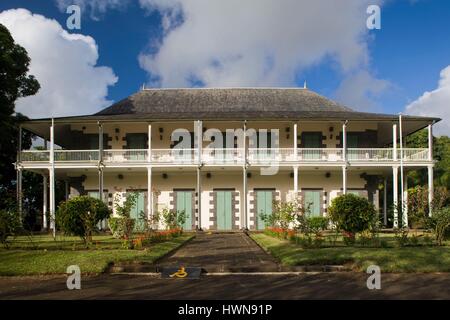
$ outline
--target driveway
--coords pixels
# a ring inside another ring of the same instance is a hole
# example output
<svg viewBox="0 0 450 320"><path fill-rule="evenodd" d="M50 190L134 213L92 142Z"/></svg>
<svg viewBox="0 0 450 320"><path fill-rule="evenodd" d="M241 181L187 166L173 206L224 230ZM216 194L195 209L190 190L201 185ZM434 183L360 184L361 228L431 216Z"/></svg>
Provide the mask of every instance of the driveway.
<svg viewBox="0 0 450 320"><path fill-rule="evenodd" d="M178 267L182 266L189 267L200 267L206 272L276 272L279 268L277 263L274 258L261 249L257 244L244 233L199 233L194 239L171 255L161 260L157 264L157 268L168 267Z"/></svg>
<svg viewBox="0 0 450 320"><path fill-rule="evenodd" d="M162 279L155 277L143 275L103 275L92 277L81 277L81 290L67 290L65 276L53 277L0 277L0 299L146 299L151 300L160 299L164 300L173 299L187 300L192 299L231 299L235 300L252 299L286 299L290 300L307 299L450 299L450 278L448 274L381 274L381 290L370 290L366 288L367 273L334 272L328 273L290 275L234 275L218 276L204 275L199 279Z"/></svg>

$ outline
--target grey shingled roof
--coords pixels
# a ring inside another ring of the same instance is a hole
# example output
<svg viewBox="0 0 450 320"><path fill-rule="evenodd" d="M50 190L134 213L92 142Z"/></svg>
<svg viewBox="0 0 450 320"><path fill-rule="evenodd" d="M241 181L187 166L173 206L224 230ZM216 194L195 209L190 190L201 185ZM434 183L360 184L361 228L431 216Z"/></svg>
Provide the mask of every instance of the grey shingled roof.
<svg viewBox="0 0 450 320"><path fill-rule="evenodd" d="M268 113L295 112L351 112L352 110L307 89L289 88L290 89L262 88L196 88L192 89L155 89L143 90L123 100L118 102L96 114L97 115L140 114L181 114L186 113L205 114L238 114L243 115L257 113Z"/></svg>
<svg viewBox="0 0 450 320"><path fill-rule="evenodd" d="M93 115L77 116L57 118L58 121L131 121L142 120L146 121L161 120L298 120L304 119L315 120L397 120L399 115L380 114L355 111L316 93L308 89L300 88L184 88L182 89L144 89L112 105ZM405 120L418 121L440 121L438 118L427 117L405 116ZM51 119L35 119L34 121L47 121Z"/></svg>

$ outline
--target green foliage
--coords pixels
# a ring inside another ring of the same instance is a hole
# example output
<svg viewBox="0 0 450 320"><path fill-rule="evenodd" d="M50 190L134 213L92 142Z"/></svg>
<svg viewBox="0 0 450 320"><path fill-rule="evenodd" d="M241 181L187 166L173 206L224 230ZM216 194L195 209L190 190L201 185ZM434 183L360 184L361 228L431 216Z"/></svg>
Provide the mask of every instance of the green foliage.
<svg viewBox="0 0 450 320"><path fill-rule="evenodd" d="M326 230L328 226L330 220L326 217L322 217L318 216L316 217L307 217L305 221L306 221L306 228L308 231L308 233L312 233L316 235L317 235Z"/></svg>
<svg viewBox="0 0 450 320"><path fill-rule="evenodd" d="M412 226L421 228L425 226L428 215L429 210L428 197L428 187L417 186L408 190L408 208L409 216ZM450 195L449 191L444 187L436 187L434 191L434 196L432 202L432 211L439 210L445 206L448 202Z"/></svg>
<svg viewBox="0 0 450 320"><path fill-rule="evenodd" d="M108 220L108 224L113 236L114 237L118 239L129 239L134 229L135 221L134 219L123 217L110 217Z"/></svg>
<svg viewBox="0 0 450 320"><path fill-rule="evenodd" d="M132 193L127 193L125 199L121 205L120 202L119 196L117 193L114 201L115 211L118 216L130 218L131 211L132 209L136 204L139 195L136 191Z"/></svg>
<svg viewBox="0 0 450 320"><path fill-rule="evenodd" d="M434 168L434 182L435 186L441 186L450 189L450 138L447 136L442 136L440 137L433 137L433 158L437 161ZM407 137L406 138L406 146L409 148L428 148L428 134L427 129L423 129ZM412 180L412 186L423 185L427 184L427 168L422 168L408 173L408 177Z"/></svg>
<svg viewBox="0 0 450 320"><path fill-rule="evenodd" d="M8 210L12 209L10 205L15 199L15 187L16 173L12 165L16 160L19 130L19 123L27 119L27 118L19 113L14 113L15 102L18 98L33 95L39 90L39 84L33 76L27 74L29 69L30 59L25 49L16 43L6 27L0 24L0 209L4 209ZM23 130L22 135L22 144L23 148L29 148L31 145L32 134ZM26 179L29 175L24 176L24 186L28 185ZM36 208L33 202L29 202L30 207Z"/></svg>
<svg viewBox="0 0 450 320"><path fill-rule="evenodd" d="M120 195L116 194L114 201L115 212L117 216L115 217L111 217L108 221L109 227L112 233L115 238L124 239L130 239L134 229L136 223L135 219L130 217L131 211L136 204L139 195L136 191L132 193L127 193L124 200L122 204L120 200L121 200Z"/></svg>
<svg viewBox="0 0 450 320"><path fill-rule="evenodd" d="M21 228L21 224L20 219L16 211L10 210L0 210L0 243L4 244L6 246L8 245L7 240L9 236L14 236Z"/></svg>
<svg viewBox="0 0 450 320"><path fill-rule="evenodd" d="M372 227L376 220L376 212L373 204L366 199L353 194L347 194L336 197L332 202L328 210L329 217L339 230L343 230L346 234L349 241L354 242L354 238L356 233L368 230Z"/></svg>
<svg viewBox="0 0 450 320"><path fill-rule="evenodd" d="M295 201L291 202L274 201L272 214L267 215L263 214L260 215L266 226L274 227L278 227L284 229L288 229L290 225L298 221L303 221L303 217L305 216L305 212L303 208Z"/></svg>
<svg viewBox="0 0 450 320"><path fill-rule="evenodd" d="M448 235L448 233L450 230L450 207L446 207L433 212L432 216L429 220L429 225L433 230L435 234L436 240L440 246Z"/></svg>
<svg viewBox="0 0 450 320"><path fill-rule="evenodd" d="M65 234L74 235L81 237L85 243L92 241L92 234L96 231L97 225L100 221L109 217L111 213L107 206L101 200L86 196L79 196L70 199L60 204L56 214L56 220L57 224Z"/></svg>
<svg viewBox="0 0 450 320"><path fill-rule="evenodd" d="M159 213L158 214L161 218L163 223L165 226L167 230L181 228L184 224L186 220L186 215L184 210L182 211L168 210L170 209L165 208Z"/></svg>
<svg viewBox="0 0 450 320"><path fill-rule="evenodd" d="M398 246L403 247L407 245L408 245L409 239L408 237L409 233L408 229L406 228L401 228L399 229L395 229L395 237L394 235L395 240L398 245Z"/></svg>

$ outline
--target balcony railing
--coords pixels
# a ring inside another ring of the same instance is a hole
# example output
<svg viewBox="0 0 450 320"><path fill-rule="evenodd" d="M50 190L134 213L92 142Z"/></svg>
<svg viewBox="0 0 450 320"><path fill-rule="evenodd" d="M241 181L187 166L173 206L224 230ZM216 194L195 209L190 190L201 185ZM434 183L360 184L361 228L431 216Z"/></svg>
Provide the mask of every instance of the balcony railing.
<svg viewBox="0 0 450 320"><path fill-rule="evenodd" d="M103 150L103 161L107 163L118 163L131 161L140 162L144 162L148 161L148 151L140 149L122 149L118 150Z"/></svg>
<svg viewBox="0 0 450 320"><path fill-rule="evenodd" d="M197 163L198 159L198 149L151 149L151 162L161 164L192 164Z"/></svg>
<svg viewBox="0 0 450 320"><path fill-rule="evenodd" d="M247 161L251 164L267 164L272 162L285 163L298 163L319 162L328 163L344 161L342 148L298 148L296 156L294 148L248 148L247 153ZM117 150L103 150L102 159L104 164L144 163L163 164L178 164L193 165L198 164L198 149L151 149L151 159L148 158L148 149L121 149ZM245 155L244 148L222 149L203 148L200 161L204 164L217 164L244 164ZM346 159L349 162L385 162L394 161L394 153L392 148L348 148ZM58 150L54 151L54 163L90 163L99 161L99 150ZM50 163L50 150L28 150L21 152L21 163ZM428 148L404 148L403 153L403 162L419 162L428 161ZM401 157L401 151L397 149L397 162Z"/></svg>

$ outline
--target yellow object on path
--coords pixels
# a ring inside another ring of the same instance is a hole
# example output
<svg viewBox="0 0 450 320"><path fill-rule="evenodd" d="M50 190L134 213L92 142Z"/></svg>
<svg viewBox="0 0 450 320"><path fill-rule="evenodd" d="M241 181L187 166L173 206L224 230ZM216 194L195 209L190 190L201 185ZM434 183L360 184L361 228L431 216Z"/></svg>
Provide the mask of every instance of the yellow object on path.
<svg viewBox="0 0 450 320"><path fill-rule="evenodd" d="M188 274L185 270L184 266L183 268L182 266L178 271L170 275L171 278L175 277L179 278L183 278L187 276Z"/></svg>

